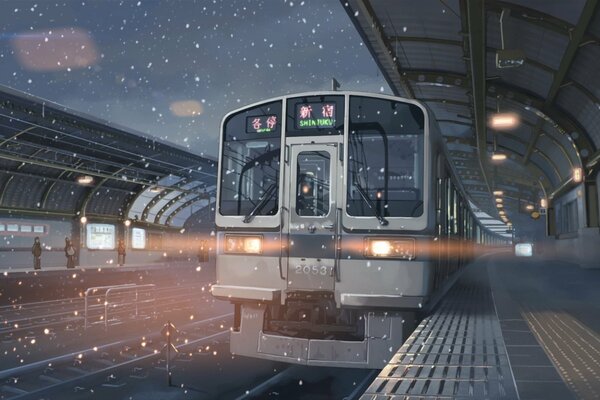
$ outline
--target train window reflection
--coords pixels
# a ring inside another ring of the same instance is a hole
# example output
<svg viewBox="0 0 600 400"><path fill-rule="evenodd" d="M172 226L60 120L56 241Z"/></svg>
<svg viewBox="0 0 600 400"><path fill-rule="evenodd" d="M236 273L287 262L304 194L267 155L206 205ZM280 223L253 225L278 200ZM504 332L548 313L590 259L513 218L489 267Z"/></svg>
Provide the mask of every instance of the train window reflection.
<svg viewBox="0 0 600 400"><path fill-rule="evenodd" d="M221 187L219 211L222 215L247 215L251 213L255 215L275 215L278 210L278 185L280 165L281 131L278 121L281 114L281 101L258 106L252 109L246 110L232 116L226 121L223 140L223 151L221 169Z"/></svg>
<svg viewBox="0 0 600 400"><path fill-rule="evenodd" d="M330 157L328 152L311 151L299 153L297 160L297 177L296 200L296 213L300 216L314 216L318 217L325 216L329 213L330 191Z"/></svg>
<svg viewBox="0 0 600 400"><path fill-rule="evenodd" d="M417 217L423 214L423 172L424 142L424 115L422 110L415 105L388 100L353 96L350 101L350 110L347 207L348 214L354 216Z"/></svg>

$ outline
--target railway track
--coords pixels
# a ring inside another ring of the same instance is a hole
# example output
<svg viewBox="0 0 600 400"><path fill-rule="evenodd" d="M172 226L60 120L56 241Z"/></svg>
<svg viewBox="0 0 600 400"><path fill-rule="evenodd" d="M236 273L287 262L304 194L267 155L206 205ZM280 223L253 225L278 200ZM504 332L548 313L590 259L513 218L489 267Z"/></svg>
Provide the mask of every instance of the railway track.
<svg viewBox="0 0 600 400"><path fill-rule="evenodd" d="M152 335L121 340L100 346L89 347L63 355L46 359L27 365L0 371L0 399L24 399L37 398L41 395L53 390L71 386L73 391L83 390L79 383L87 379L105 375L105 386L116 387L123 384L112 371L127 369L129 379L147 379L146 367L139 366L153 360L158 364L164 364L164 341L158 332ZM233 313L227 313L188 324L180 327L180 333L174 344L177 349L182 351L189 347L226 336L233 321Z"/></svg>
<svg viewBox="0 0 600 400"><path fill-rule="evenodd" d="M19 331L31 331L49 329L53 327L68 324L72 325L73 329L83 324L85 319L84 298L78 297L65 299L12 305L0 307L0 337L7 339ZM193 284L163 287L155 288L153 294L155 298L154 302L144 302L138 305L138 312L146 315L152 312L158 312L163 309L168 309L174 306L181 308L193 302L194 296L190 295L204 292L208 286L208 283ZM100 319L104 306L101 295L90 296L89 300L92 304L90 308L92 312L90 318L96 322L105 322ZM132 309L124 307L119 311L112 310L111 316L120 315L131 313Z"/></svg>

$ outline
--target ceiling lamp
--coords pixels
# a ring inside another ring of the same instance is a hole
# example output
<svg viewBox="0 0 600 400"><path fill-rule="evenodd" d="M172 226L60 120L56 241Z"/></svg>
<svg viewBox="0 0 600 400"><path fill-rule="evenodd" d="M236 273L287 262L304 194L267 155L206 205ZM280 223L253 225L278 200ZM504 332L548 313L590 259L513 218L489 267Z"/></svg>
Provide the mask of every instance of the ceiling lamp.
<svg viewBox="0 0 600 400"><path fill-rule="evenodd" d="M499 203L495 205L497 206L495 207L499 208L503 208L503 204Z"/></svg>
<svg viewBox="0 0 600 400"><path fill-rule="evenodd" d="M511 68L518 67L523 65L525 61L525 54L522 50L518 49L505 49L504 35L503 22L505 12L510 12L510 9L503 8L500 17L500 25L501 45L502 49L496 51L496 67L501 69L502 68Z"/></svg>
<svg viewBox="0 0 600 400"><path fill-rule="evenodd" d="M546 198L542 198L541 200L540 198L540 207L543 208L547 208L547 200Z"/></svg>
<svg viewBox="0 0 600 400"><path fill-rule="evenodd" d="M573 170L572 178L575 183L581 183L583 180L583 172L582 168L578 167L574 167Z"/></svg>
<svg viewBox="0 0 600 400"><path fill-rule="evenodd" d="M525 206L526 210L530 211L534 210L534 206L530 204L529 204Z"/></svg>
<svg viewBox="0 0 600 400"><path fill-rule="evenodd" d="M501 130L512 129L518 126L520 122L519 116L514 113L497 113L492 115L489 121L490 128Z"/></svg>
<svg viewBox="0 0 600 400"><path fill-rule="evenodd" d="M507 156L505 155L507 154L501 153L494 152L491 157L493 161L501 161L506 160Z"/></svg>
<svg viewBox="0 0 600 400"><path fill-rule="evenodd" d="M502 192L504 191L498 190L494 191L493 190L493 195L496 196L503 196L504 193Z"/></svg>
<svg viewBox="0 0 600 400"><path fill-rule="evenodd" d="M496 198L495 201L497 203L503 203L503 199L501 198Z"/></svg>
<svg viewBox="0 0 600 400"><path fill-rule="evenodd" d="M77 183L83 185L88 185L94 182L94 178L92 176L88 175L81 175L76 178Z"/></svg>

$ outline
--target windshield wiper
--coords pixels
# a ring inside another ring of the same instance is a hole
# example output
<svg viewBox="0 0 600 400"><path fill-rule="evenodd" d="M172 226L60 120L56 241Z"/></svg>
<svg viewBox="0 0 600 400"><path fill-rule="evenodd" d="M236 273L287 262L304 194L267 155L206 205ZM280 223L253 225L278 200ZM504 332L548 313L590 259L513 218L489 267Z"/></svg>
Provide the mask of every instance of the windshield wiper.
<svg viewBox="0 0 600 400"><path fill-rule="evenodd" d="M389 224L389 221L382 216L379 212L377 208L372 199L370 199L362 186L356 181L355 184L354 182L356 188L363 199L370 209L372 210L379 221L380 225L385 226Z"/></svg>
<svg viewBox="0 0 600 400"><path fill-rule="evenodd" d="M260 200L250 212L243 218L243 223L247 223L251 222L254 217L259 213L260 213L267 203L273 196L276 192L277 185L274 183L272 183L265 192L263 196Z"/></svg>

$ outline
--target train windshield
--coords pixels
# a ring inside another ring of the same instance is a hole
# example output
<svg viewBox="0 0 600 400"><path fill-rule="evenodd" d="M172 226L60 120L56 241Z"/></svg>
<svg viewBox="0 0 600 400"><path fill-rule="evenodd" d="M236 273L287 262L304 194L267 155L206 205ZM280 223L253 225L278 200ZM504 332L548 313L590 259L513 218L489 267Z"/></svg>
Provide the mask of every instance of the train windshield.
<svg viewBox="0 0 600 400"><path fill-rule="evenodd" d="M275 215L278 210L278 186L280 166L281 132L281 102L274 102L255 107L230 116L225 122L223 132L221 174L221 186L219 210L221 215L245 216L244 222L249 222L255 215Z"/></svg>
<svg viewBox="0 0 600 400"><path fill-rule="evenodd" d="M412 104L382 99L353 96L350 99L349 147L348 152L347 213L352 216L375 216L385 225L385 217L420 217L423 213L424 123L424 113L420 108Z"/></svg>

